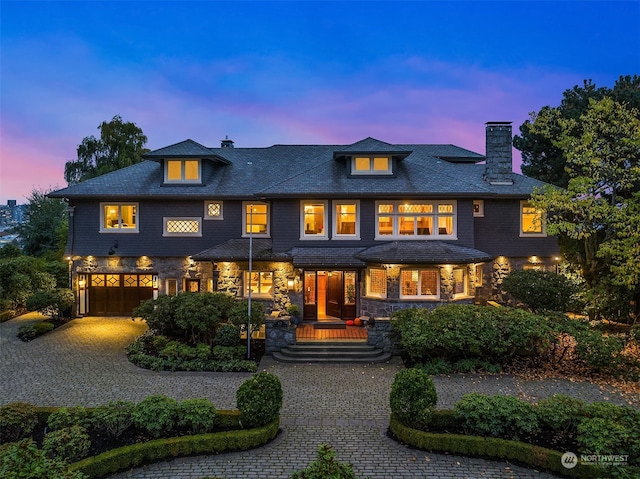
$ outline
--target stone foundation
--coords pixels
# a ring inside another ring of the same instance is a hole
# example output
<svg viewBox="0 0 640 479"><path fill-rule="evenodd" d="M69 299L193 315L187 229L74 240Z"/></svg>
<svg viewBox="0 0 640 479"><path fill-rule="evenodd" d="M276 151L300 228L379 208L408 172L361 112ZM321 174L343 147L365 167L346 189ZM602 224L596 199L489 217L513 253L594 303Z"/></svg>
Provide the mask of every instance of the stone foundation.
<svg viewBox="0 0 640 479"><path fill-rule="evenodd" d="M283 348L287 347L296 343L296 328L291 326L289 319L267 319L265 322L265 354L271 354L276 351L279 351Z"/></svg>

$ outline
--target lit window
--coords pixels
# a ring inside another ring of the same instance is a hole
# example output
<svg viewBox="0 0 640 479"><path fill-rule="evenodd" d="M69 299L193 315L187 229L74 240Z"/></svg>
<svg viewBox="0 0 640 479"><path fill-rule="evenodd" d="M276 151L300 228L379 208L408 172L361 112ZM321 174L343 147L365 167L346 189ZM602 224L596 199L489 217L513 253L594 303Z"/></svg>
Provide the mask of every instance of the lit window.
<svg viewBox="0 0 640 479"><path fill-rule="evenodd" d="M201 218L197 217L192 217L188 218L163 218L164 228L163 236L202 236L201 229Z"/></svg>
<svg viewBox="0 0 640 479"><path fill-rule="evenodd" d="M356 300L356 272L344 272L344 305L354 305Z"/></svg>
<svg viewBox="0 0 640 479"><path fill-rule="evenodd" d="M244 202L243 205L244 210L243 221L243 236L247 238L250 234L260 236L269 236L270 231L268 222L269 212L268 205L264 203L254 203Z"/></svg>
<svg viewBox="0 0 640 479"><path fill-rule="evenodd" d="M137 213L138 207L138 203L101 203L101 232L138 232Z"/></svg>
<svg viewBox="0 0 640 479"><path fill-rule="evenodd" d="M455 202L395 202L377 202L377 226L376 237L379 239L391 237L398 239L455 239L456 209Z"/></svg>
<svg viewBox="0 0 640 479"><path fill-rule="evenodd" d="M520 236L546 236L544 220L544 216L542 211L533 207L527 202L521 202L521 221Z"/></svg>
<svg viewBox="0 0 640 479"><path fill-rule="evenodd" d="M482 200L473 200L473 216L476 217L483 217L484 215L484 201Z"/></svg>
<svg viewBox="0 0 640 479"><path fill-rule="evenodd" d="M453 289L454 295L466 295L466 268L453 268Z"/></svg>
<svg viewBox="0 0 640 479"><path fill-rule="evenodd" d="M390 158L382 156L378 157L374 156L359 156L353 158L351 172L354 175L387 175L392 173L392 169L391 167L392 163Z"/></svg>
<svg viewBox="0 0 640 479"><path fill-rule="evenodd" d="M200 160L194 159L171 159L166 160L165 179L166 183L200 183Z"/></svg>
<svg viewBox="0 0 640 479"><path fill-rule="evenodd" d="M325 213L326 209L326 202L310 202L304 201L301 202L302 212L302 223L301 227L302 233L302 238L313 238L315 239L327 237L326 226L326 217Z"/></svg>
<svg viewBox="0 0 640 479"><path fill-rule="evenodd" d="M334 237L357 238L359 237L358 211L359 203L357 202L334 202L335 222Z"/></svg>
<svg viewBox="0 0 640 479"><path fill-rule="evenodd" d="M370 296L382 298L386 298L387 294L387 277L385 269L371 268L368 272L367 295Z"/></svg>
<svg viewBox="0 0 640 479"><path fill-rule="evenodd" d="M431 299L437 299L439 296L439 271L435 269L427 270L402 270L400 279L401 285L400 298L406 298Z"/></svg>
<svg viewBox="0 0 640 479"><path fill-rule="evenodd" d="M223 201L205 201L204 210L204 218L208 220L223 220Z"/></svg>
<svg viewBox="0 0 640 479"><path fill-rule="evenodd" d="M244 276L244 296L248 297L250 288L252 297L258 297L269 298L273 297L273 272L251 272L245 271Z"/></svg>
<svg viewBox="0 0 640 479"><path fill-rule="evenodd" d="M166 294L170 296L174 296L177 295L178 289L178 283L177 279L171 278L167 279L166 280Z"/></svg>

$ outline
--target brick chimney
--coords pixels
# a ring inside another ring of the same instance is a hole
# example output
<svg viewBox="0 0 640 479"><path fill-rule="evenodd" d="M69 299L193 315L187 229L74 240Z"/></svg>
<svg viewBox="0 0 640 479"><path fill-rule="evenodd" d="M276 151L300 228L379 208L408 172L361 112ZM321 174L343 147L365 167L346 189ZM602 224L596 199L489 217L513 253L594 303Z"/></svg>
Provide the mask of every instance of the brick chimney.
<svg viewBox="0 0 640 479"><path fill-rule="evenodd" d="M486 161L484 179L492 185L513 185L512 166L512 131L511 122L486 122Z"/></svg>

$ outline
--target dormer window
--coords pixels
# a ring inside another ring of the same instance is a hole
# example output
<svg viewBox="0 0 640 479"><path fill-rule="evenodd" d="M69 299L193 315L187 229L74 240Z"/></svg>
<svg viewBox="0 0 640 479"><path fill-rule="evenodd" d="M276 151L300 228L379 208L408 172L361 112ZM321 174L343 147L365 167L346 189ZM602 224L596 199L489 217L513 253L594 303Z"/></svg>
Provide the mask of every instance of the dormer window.
<svg viewBox="0 0 640 479"><path fill-rule="evenodd" d="M357 156L352 157L351 170L351 175L392 175L392 162L390 157L386 156Z"/></svg>
<svg viewBox="0 0 640 479"><path fill-rule="evenodd" d="M165 183L201 183L201 163L199 159L167 159L165 165Z"/></svg>

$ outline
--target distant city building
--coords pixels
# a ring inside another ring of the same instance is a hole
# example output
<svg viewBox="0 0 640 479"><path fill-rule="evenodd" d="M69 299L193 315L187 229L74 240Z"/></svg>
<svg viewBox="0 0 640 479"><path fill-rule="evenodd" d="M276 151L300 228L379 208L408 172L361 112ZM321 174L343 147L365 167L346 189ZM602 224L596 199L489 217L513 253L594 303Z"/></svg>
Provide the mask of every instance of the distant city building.
<svg viewBox="0 0 640 479"><path fill-rule="evenodd" d="M6 205L0 205L0 227L11 227L20 224L24 221L24 211L25 205L17 205L17 200L8 200Z"/></svg>

